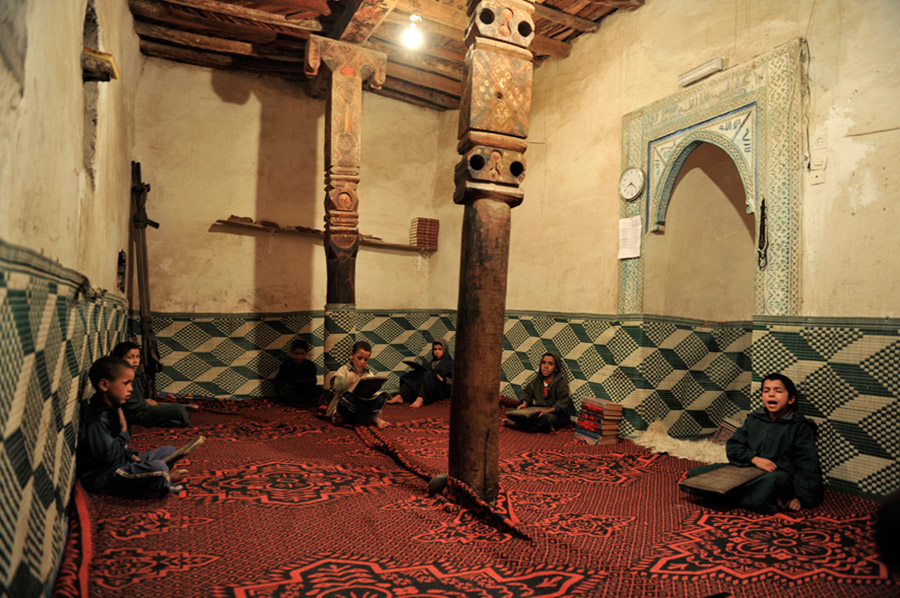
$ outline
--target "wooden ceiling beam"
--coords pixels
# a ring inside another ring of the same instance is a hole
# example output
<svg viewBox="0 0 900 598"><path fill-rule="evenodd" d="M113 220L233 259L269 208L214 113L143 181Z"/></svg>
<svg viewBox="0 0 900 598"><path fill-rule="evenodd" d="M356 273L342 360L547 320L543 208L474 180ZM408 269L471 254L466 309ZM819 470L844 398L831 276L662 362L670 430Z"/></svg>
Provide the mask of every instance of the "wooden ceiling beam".
<svg viewBox="0 0 900 598"><path fill-rule="evenodd" d="M349 0L342 14L338 17L332 32L332 37L341 41L361 44L369 39L380 26L387 16L395 7L397 0Z"/></svg>
<svg viewBox="0 0 900 598"><path fill-rule="evenodd" d="M314 19L290 20L286 17L269 12L213 0L165 0L169 3L214 13L255 21L306 32L318 32L322 30L321 24ZM325 2L309 0L310 5L316 8L310 8L307 12L319 15L330 15L330 10Z"/></svg>
<svg viewBox="0 0 900 598"><path fill-rule="evenodd" d="M392 62L435 73L456 81L462 81L464 77L464 68L463 63L444 59L433 56L423 51L411 50L399 45L373 37L363 46L387 54Z"/></svg>
<svg viewBox="0 0 900 598"><path fill-rule="evenodd" d="M409 14L415 13L422 17L454 28L464 32L468 25L469 19L465 11L457 9L450 5L434 0L398 0L396 8Z"/></svg>
<svg viewBox="0 0 900 598"><path fill-rule="evenodd" d="M250 3L257 5L262 4L268 7L276 7L281 10L286 10L294 12L309 11L314 11L326 15L330 14L330 9L325 0L265 0L264 2L254 1ZM235 0L225 0L232 3Z"/></svg>
<svg viewBox="0 0 900 598"><path fill-rule="evenodd" d="M385 97L386 97L406 103L424 107L429 109L443 111L449 108L444 105L433 104L424 99L417 96L412 96L390 89L382 88L380 89L371 89L366 91Z"/></svg>
<svg viewBox="0 0 900 598"><path fill-rule="evenodd" d="M190 30L218 37L232 36L246 42L268 43L275 40L277 33L269 28L255 27L248 25L210 19L179 10L177 6L151 0L129 0L129 7L136 20L146 19L166 24L174 28ZM290 34L297 36L308 36L308 32L294 31Z"/></svg>
<svg viewBox="0 0 900 598"><path fill-rule="evenodd" d="M145 55L168 59L189 64L214 68L222 68L230 70L245 70L263 74L268 74L288 79L301 80L305 79L303 63L295 67L288 63L279 63L275 66L272 61L238 56L230 54L198 51L148 40L140 40L140 49Z"/></svg>
<svg viewBox="0 0 900 598"><path fill-rule="evenodd" d="M426 43L420 48L414 51L449 61L456 62L462 65L465 61L465 51L459 51L436 44L430 44L426 39ZM399 39L401 33L401 29L390 23L385 23L373 38L379 41L384 41L388 43L397 43L394 41Z"/></svg>
<svg viewBox="0 0 900 598"><path fill-rule="evenodd" d="M433 33L455 41L462 41L468 24L468 18L465 12L444 4L435 0L398 0L398 9L411 13L419 14L423 19L419 26L426 32ZM547 55L558 58L564 58L568 56L571 50L570 44L564 41L551 39L541 35L535 34L530 49L537 54ZM387 16L386 21L398 25L405 26L408 22L408 16L396 12Z"/></svg>
<svg viewBox="0 0 900 598"><path fill-rule="evenodd" d="M382 89L392 90L407 95L419 98L424 101L437 106L441 106L446 109L459 109L459 100L442 93L420 87L402 80L396 79L388 76Z"/></svg>
<svg viewBox="0 0 900 598"><path fill-rule="evenodd" d="M599 23L576 16L571 15L565 12L540 4L535 4L534 17L541 18L556 24L563 25L580 31L590 33L599 30Z"/></svg>
<svg viewBox="0 0 900 598"><path fill-rule="evenodd" d="M140 21L135 21L135 31L142 39L151 38L168 42L191 48L198 48L216 52L236 54L250 57L288 62L303 63L305 48L298 45L295 53L283 49L273 50L268 50L261 46L243 42L223 39L169 28Z"/></svg>
<svg viewBox="0 0 900 598"><path fill-rule="evenodd" d="M399 64L388 62L386 69L387 76L402 80L423 87L440 91L458 98L462 95L462 82L446 78L445 77Z"/></svg>
<svg viewBox="0 0 900 598"><path fill-rule="evenodd" d="M535 55L542 55L557 58L567 58L571 51L571 45L567 42L550 38L540 35L535 35L528 49Z"/></svg>
<svg viewBox="0 0 900 598"><path fill-rule="evenodd" d="M586 2L611 9L615 9L634 10L645 5L645 0L585 0Z"/></svg>

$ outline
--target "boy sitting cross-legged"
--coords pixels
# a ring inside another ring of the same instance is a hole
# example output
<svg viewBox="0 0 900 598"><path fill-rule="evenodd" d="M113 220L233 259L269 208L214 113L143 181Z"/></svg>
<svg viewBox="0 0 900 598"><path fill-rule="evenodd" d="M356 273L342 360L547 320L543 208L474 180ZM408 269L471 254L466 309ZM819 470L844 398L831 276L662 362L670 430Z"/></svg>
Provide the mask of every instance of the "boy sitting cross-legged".
<svg viewBox="0 0 900 598"><path fill-rule="evenodd" d="M89 377L96 392L81 412L76 462L77 475L86 491L138 498L153 498L184 489L179 483L188 473L183 469L171 471L169 466L205 441L202 435L178 451L173 446L163 446L142 454L129 448L130 435L122 407L131 396L134 371L123 358L109 356L98 359L89 369Z"/></svg>

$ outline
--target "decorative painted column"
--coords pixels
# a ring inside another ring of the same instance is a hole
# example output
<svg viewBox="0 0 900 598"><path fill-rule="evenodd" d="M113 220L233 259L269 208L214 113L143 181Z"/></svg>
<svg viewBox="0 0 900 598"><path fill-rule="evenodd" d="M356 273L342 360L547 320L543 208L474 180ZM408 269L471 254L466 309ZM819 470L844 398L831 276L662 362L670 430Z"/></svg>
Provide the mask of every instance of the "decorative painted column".
<svg viewBox="0 0 900 598"><path fill-rule="evenodd" d="M451 403L449 475L468 484L485 502L494 503L499 490L498 465L498 442L499 392L509 247L510 211L524 199L519 186L524 177L526 141L528 131L532 81L532 55L527 49L534 35L532 4L521 0L469 0L467 12L471 20L467 30L466 76L460 113L457 151L463 156L456 168L454 202L465 206L463 228L456 339L455 369Z"/></svg>
<svg viewBox="0 0 900 598"><path fill-rule="evenodd" d="M373 88L380 88L385 81L386 55L350 44L311 35L306 47L306 74L311 78L318 76L321 63L327 68L321 75L327 85L327 97L325 143L325 216L324 239L327 267L327 290L325 312L325 374L336 371L347 358L356 335L355 280L355 262L358 249L358 187L361 156L362 86L367 80Z"/></svg>

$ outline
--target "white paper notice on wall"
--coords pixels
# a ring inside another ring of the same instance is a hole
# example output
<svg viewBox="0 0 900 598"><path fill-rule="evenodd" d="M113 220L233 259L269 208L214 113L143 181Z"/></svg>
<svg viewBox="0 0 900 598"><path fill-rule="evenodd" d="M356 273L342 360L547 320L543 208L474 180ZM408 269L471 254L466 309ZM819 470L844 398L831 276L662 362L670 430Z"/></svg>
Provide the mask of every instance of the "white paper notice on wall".
<svg viewBox="0 0 900 598"><path fill-rule="evenodd" d="M641 253L641 216L635 216L628 218L623 218L619 220L619 244L618 259L627 259L640 257Z"/></svg>

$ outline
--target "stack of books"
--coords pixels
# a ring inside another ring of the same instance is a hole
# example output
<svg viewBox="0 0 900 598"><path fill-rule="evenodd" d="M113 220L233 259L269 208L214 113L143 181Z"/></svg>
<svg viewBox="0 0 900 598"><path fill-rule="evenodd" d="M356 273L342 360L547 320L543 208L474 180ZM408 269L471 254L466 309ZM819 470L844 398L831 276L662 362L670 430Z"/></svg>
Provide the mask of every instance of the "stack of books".
<svg viewBox="0 0 900 598"><path fill-rule="evenodd" d="M746 418L746 413L739 413L737 416L724 418L720 424L712 439L713 444L725 445L727 441L740 426L742 421Z"/></svg>
<svg viewBox="0 0 900 598"><path fill-rule="evenodd" d="M421 249L433 251L438 249L439 221L440 220L420 217L413 217L410 226L409 244L417 247Z"/></svg>
<svg viewBox="0 0 900 598"><path fill-rule="evenodd" d="M582 405L576 422L575 437L580 438L590 444L605 444L615 442L618 430L618 425L622 417L622 404L595 398L586 398L582 400Z"/></svg>

